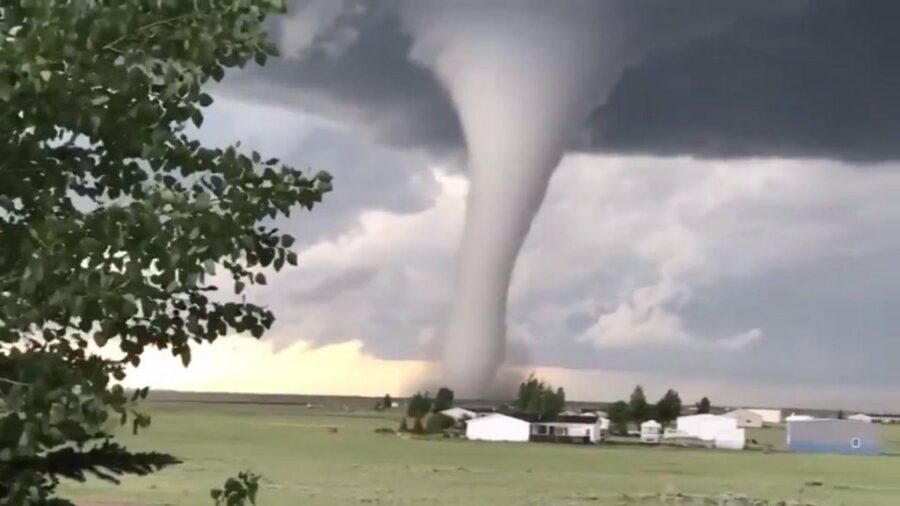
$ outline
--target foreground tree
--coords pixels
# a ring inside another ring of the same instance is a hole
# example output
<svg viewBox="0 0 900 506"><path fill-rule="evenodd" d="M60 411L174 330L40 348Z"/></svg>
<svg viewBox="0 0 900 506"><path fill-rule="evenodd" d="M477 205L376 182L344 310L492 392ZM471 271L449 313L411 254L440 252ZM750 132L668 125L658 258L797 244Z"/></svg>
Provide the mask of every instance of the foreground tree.
<svg viewBox="0 0 900 506"><path fill-rule="evenodd" d="M114 426L129 423L135 432L150 422L136 405L147 393L146 388L129 395L114 382L124 379L127 365L138 365L146 347L168 349L186 365L191 362L190 342L211 342L231 332L247 332L259 338L275 319L270 311L241 299L233 301L212 282L230 279L237 295L249 285L268 282L264 270L297 263L292 238L265 224L266 219L289 215L298 206L310 209L330 188L330 177L323 173L310 178L274 159L264 161L260 154L204 147L185 132L188 125L203 123L202 109L213 101L201 88L211 79L221 80L227 67L241 66L252 59L261 64L276 51L263 30L264 16L284 10L282 0L136 0L117 2L30 0L1 3L0 13L0 223L0 504L71 504L52 497L59 478L83 479L87 473L112 481L121 473L144 474L177 461L170 456L129 452L112 440ZM101 358L90 353L90 345L116 347L118 359Z"/></svg>
<svg viewBox="0 0 900 506"><path fill-rule="evenodd" d="M393 401L392 397L388 394L385 394L382 400L382 407L385 409L389 409L393 407Z"/></svg>
<svg viewBox="0 0 900 506"><path fill-rule="evenodd" d="M681 415L682 403L679 395L675 390L669 389L659 401L656 406L655 415L660 423L664 425L669 425Z"/></svg>
<svg viewBox="0 0 900 506"><path fill-rule="evenodd" d="M454 399L454 392L450 389L446 387L441 387L438 391L435 397L434 402L433 411L437 413L453 407Z"/></svg>

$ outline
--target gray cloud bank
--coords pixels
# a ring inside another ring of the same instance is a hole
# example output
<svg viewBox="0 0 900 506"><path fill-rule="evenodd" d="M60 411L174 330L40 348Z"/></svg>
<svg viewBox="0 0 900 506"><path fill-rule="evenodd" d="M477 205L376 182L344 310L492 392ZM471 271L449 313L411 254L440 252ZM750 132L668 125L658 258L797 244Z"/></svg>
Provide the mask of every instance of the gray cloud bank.
<svg viewBox="0 0 900 506"><path fill-rule="evenodd" d="M873 162L900 158L900 95L900 35L894 24L900 17L900 3L886 0L859 2L851 0L781 1L706 0L687 2L656 0L606 0L596 26L604 34L597 58L618 58L626 69L619 75L606 76L616 83L608 97L598 96L597 108L585 112L585 128L572 145L575 150L729 158L763 156L829 158ZM265 90L265 99L292 103L357 126L381 142L404 147L421 147L438 154L453 153L463 147L459 122L447 95L432 74L409 58L413 42L400 15L407 7L403 1L308 0L295 2L293 15L272 24L286 57L232 79L231 92L244 93L249 89Z"/></svg>

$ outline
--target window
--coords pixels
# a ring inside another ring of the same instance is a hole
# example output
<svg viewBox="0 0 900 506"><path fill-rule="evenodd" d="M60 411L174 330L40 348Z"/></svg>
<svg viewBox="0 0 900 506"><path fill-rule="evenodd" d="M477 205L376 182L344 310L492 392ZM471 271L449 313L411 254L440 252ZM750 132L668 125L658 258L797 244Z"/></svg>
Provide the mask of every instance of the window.
<svg viewBox="0 0 900 506"><path fill-rule="evenodd" d="M852 448L857 449L861 448L861 439L859 438L854 438L851 440L851 444Z"/></svg>
<svg viewBox="0 0 900 506"><path fill-rule="evenodd" d="M548 427L543 425L534 425L533 428L533 433L539 435L546 435L548 432Z"/></svg>

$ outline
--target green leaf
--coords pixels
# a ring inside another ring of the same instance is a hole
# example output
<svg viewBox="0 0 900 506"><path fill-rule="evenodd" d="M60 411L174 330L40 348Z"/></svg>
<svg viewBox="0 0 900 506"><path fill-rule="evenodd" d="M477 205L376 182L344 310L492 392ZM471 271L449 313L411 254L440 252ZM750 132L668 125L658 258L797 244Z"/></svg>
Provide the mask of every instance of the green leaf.
<svg viewBox="0 0 900 506"><path fill-rule="evenodd" d="M213 98L209 95L205 93L202 93L198 99L198 103L203 107L207 107L213 103Z"/></svg>
<svg viewBox="0 0 900 506"><path fill-rule="evenodd" d="M234 286L235 288L235 293L238 294L242 293L242 292L246 286L244 282L240 281L236 281Z"/></svg>
<svg viewBox="0 0 900 506"><path fill-rule="evenodd" d="M292 236L286 234L282 236L281 241L283 247L288 248L289 248L294 244L295 240Z"/></svg>
<svg viewBox="0 0 900 506"><path fill-rule="evenodd" d="M298 258L296 253L292 251L289 251L287 255L287 260L290 265L295 266L296 266L298 262Z"/></svg>
<svg viewBox="0 0 900 506"><path fill-rule="evenodd" d="M256 273L255 278L255 282L258 284L262 285L266 285L267 282L266 277L263 273Z"/></svg>
<svg viewBox="0 0 900 506"><path fill-rule="evenodd" d="M213 260L209 259L207 259L204 263L204 269L207 274L211 275L215 275L216 269L216 264Z"/></svg>
<svg viewBox="0 0 900 506"><path fill-rule="evenodd" d="M91 100L91 104L95 106L99 106L105 104L110 101L110 97L107 95L98 95Z"/></svg>

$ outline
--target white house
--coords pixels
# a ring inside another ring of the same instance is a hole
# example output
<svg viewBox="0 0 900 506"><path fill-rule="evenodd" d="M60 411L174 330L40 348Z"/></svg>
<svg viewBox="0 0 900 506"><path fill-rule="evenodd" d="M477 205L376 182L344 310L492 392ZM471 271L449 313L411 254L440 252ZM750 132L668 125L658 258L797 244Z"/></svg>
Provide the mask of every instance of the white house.
<svg viewBox="0 0 900 506"><path fill-rule="evenodd" d="M609 427L609 421L594 414L585 414L565 415L561 414L552 421L531 423L531 441L561 441L591 443L596 443L605 440Z"/></svg>
<svg viewBox="0 0 900 506"><path fill-rule="evenodd" d="M783 419L782 411L778 409L767 409L753 408L747 410L754 412L762 417L763 423L768 424L778 424L782 423Z"/></svg>
<svg viewBox="0 0 900 506"><path fill-rule="evenodd" d="M478 417L478 413L459 407L454 407L441 411L440 413L451 418L456 421L461 421Z"/></svg>
<svg viewBox="0 0 900 506"><path fill-rule="evenodd" d="M872 416L861 413L848 416L848 420L858 421L868 423L873 423L874 420Z"/></svg>
<svg viewBox="0 0 900 506"><path fill-rule="evenodd" d="M640 436L641 442L655 444L660 442L662 434L662 425L654 420L644 421L640 426Z"/></svg>
<svg viewBox="0 0 900 506"><path fill-rule="evenodd" d="M726 413L722 416L733 418L737 421L738 428L761 428L763 425L763 417L754 411L745 409L738 409Z"/></svg>
<svg viewBox="0 0 900 506"><path fill-rule="evenodd" d="M472 419L466 422L466 438L470 440L487 441L502 441L525 442L529 441L530 429L530 424L526 421L501 414L492 414Z"/></svg>

